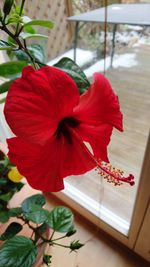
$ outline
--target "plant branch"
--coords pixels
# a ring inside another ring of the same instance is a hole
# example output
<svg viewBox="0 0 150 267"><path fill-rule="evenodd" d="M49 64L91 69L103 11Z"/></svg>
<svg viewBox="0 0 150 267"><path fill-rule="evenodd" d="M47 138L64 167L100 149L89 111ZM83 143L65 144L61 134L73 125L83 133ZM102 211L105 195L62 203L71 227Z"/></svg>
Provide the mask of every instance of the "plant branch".
<svg viewBox="0 0 150 267"><path fill-rule="evenodd" d="M55 233L55 231L53 231L51 236L50 239L51 241Z"/></svg>
<svg viewBox="0 0 150 267"><path fill-rule="evenodd" d="M19 16L21 17L23 10L25 2L25 0L22 0L20 9ZM15 36L18 36L19 35L21 31L20 32L20 29L18 33L19 26L19 22L18 22L16 27L16 31ZM22 26L21 29L22 31Z"/></svg>
<svg viewBox="0 0 150 267"><path fill-rule="evenodd" d="M69 248L70 250L70 246L66 245L62 245L62 244L51 241L49 244L52 246L55 245L60 246L65 248Z"/></svg>
<svg viewBox="0 0 150 267"><path fill-rule="evenodd" d="M18 48L23 51L28 55L30 59L33 64L34 68L37 69L36 63L35 60L29 52L27 48L25 40L24 39L24 44L22 44L22 43L19 38L20 37L18 37L9 30L3 22L2 25L0 28L2 30L6 33L18 44Z"/></svg>
<svg viewBox="0 0 150 267"><path fill-rule="evenodd" d="M66 236L66 235L63 236L52 240L52 243L54 240L54 242L58 240L60 240L67 237Z"/></svg>
<svg viewBox="0 0 150 267"><path fill-rule="evenodd" d="M22 220L25 224L27 224L29 228L33 230L33 232L37 234L39 238L41 238L43 242L42 243L46 242L47 244L50 240L45 238L41 235L37 229L38 228L36 228L31 225L30 225L29 221L22 216L17 216L17 218Z"/></svg>

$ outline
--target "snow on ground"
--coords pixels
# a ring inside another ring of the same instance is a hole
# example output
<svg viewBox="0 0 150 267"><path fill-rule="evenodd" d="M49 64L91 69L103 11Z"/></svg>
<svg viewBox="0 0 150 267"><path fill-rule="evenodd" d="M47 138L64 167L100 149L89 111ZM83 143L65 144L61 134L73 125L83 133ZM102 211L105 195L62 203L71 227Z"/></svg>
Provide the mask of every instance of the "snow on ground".
<svg viewBox="0 0 150 267"><path fill-rule="evenodd" d="M150 34L143 34L142 29L142 27L136 27L132 26L130 30L132 31L129 31L116 32L116 43L118 43L121 45L129 47L139 47L139 46L144 44L146 45L150 45ZM95 62L95 63L93 64L89 67L83 70L88 78L90 78L93 74L95 72L103 72L104 70L104 59L99 60L96 62L95 61L95 53L91 51L77 48L76 53L77 63L80 67L85 68L83 67L91 62ZM136 66L138 63L136 57L136 53L131 53L117 54L117 48L113 60L113 68L123 67L126 68L130 68ZM72 59L74 58L74 52L73 48L62 55L48 62L48 65L53 65L58 62L61 58L66 57L68 57ZM105 62L105 69L107 70L110 66L110 56L107 56ZM107 41L111 43L112 37L112 33L108 32L107 37ZM100 37L100 42L103 42L104 34L102 31ZM129 30L129 26L128 25L128 30Z"/></svg>
<svg viewBox="0 0 150 267"><path fill-rule="evenodd" d="M134 53L127 53L125 54L119 55L115 55L113 61L113 68L123 67L128 68L132 67L137 65L138 63L136 59L136 54ZM88 68L84 70L85 75L89 78L92 77L94 72L103 72L104 70L104 61L103 59L98 61L97 62ZM105 69L107 70L110 66L110 56L108 57L106 57L106 65Z"/></svg>
<svg viewBox="0 0 150 267"><path fill-rule="evenodd" d="M134 53L124 53L126 54L119 55L115 54L113 61L113 67L115 68L122 67L129 68L137 65L136 54ZM77 64L81 67L85 65L94 59L94 53L90 52L91 51L86 51L82 49L77 49ZM104 59L100 59L102 60L99 60L88 68L86 69L84 69L84 71L87 77L91 77L95 71L103 71L104 69ZM60 57L58 57L47 63L52 66L52 65L58 62L61 58L66 57L73 59L73 49L71 49ZM110 66L110 56L109 56L107 57L106 58L106 71Z"/></svg>
<svg viewBox="0 0 150 267"><path fill-rule="evenodd" d="M76 56L77 60L76 61L79 66L82 67L87 64L91 62L92 61L94 57L94 53L90 51L81 49L78 48L76 51ZM66 57L67 57L73 60L74 56L74 49L72 49L66 52L62 55L48 62L47 64L51 66L57 63L61 58Z"/></svg>

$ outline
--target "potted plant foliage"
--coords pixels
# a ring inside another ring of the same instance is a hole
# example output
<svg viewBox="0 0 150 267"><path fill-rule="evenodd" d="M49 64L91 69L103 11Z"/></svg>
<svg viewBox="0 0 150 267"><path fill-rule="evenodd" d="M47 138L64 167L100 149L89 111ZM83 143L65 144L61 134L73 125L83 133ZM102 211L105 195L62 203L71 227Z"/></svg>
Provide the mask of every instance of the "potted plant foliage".
<svg viewBox="0 0 150 267"><path fill-rule="evenodd" d="M41 266L42 262L50 266L51 260L51 255L45 254L45 249L48 246L61 246L70 249L70 251L75 251L83 246L78 240L70 242L67 246L59 243L60 240L71 236L76 232L74 225L74 218L71 210L63 206L57 206L51 210L47 210L44 206L46 202L45 198L43 194L36 194L27 198L17 207L11 207L10 202L14 195L21 190L24 185L21 181L22 177L15 166L11 164L1 149L0 154L0 223L8 225L0 236L1 243L0 252L0 266L23 266L27 267L32 266L36 267ZM61 232L60 237L55 238L54 232Z"/></svg>
<svg viewBox="0 0 150 267"><path fill-rule="evenodd" d="M5 103L4 113L7 122L15 136L7 140L8 150L7 156L1 152L0 157L0 223L9 223L0 237L2 244L0 248L0 267L28 267L35 266L39 247L43 244L63 246L74 252L83 246L78 240L65 245L59 243L60 239L67 238L75 233L73 214L69 208L59 206L49 211L44 207L45 201L43 194L36 194L25 199L20 206L10 207L11 198L24 187L20 180L22 176L26 177L27 182L35 189L45 192L54 192L64 189L63 179L68 176L83 174L90 170L95 168L100 175L115 185L119 185L125 182L134 185L134 178L132 174L125 178L123 172L114 168L108 163L107 148L114 127L121 131L123 130L122 121L122 115L117 97L107 79L99 73L94 74L94 81L91 85L83 72L70 58L63 58L51 68L43 63L44 57L43 48L37 43L28 43L28 39L37 38L46 38L46 36L36 33L35 26L53 28L54 22L42 20L34 20L24 15L23 8L26 0L21 0L18 6L14 0L5 0L0 14L0 30L4 32L8 39L0 40L0 49L7 51L10 61L0 65L0 74L5 80L0 86L0 93L7 93L6 102L5 97L0 101ZM42 260L50 267L51 256L42 251ZM31 230L32 234L28 237L21 234L22 228L26 226ZM54 232L61 232L60 237L55 238Z"/></svg>

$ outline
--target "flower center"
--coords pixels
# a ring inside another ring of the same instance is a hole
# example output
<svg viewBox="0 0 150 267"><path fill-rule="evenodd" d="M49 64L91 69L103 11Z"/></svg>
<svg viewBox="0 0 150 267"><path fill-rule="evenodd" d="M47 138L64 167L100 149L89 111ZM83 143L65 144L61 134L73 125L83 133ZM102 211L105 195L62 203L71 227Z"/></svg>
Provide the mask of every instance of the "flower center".
<svg viewBox="0 0 150 267"><path fill-rule="evenodd" d="M76 119L72 117L65 117L67 118L63 118L59 123L56 131L55 134L58 139L63 135L67 140L70 143L72 143L72 137L71 132L69 128L75 128L79 125L79 121Z"/></svg>

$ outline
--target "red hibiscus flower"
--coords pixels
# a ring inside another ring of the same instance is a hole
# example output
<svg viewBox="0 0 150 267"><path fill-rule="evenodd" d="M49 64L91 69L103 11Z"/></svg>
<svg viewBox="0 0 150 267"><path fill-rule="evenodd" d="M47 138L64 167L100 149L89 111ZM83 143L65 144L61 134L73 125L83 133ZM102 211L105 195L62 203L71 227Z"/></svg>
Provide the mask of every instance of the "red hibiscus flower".
<svg viewBox="0 0 150 267"><path fill-rule="evenodd" d="M9 125L16 137L7 140L9 149L8 155L10 159L18 168L21 174L25 176L29 183L32 187L44 191L58 191L64 188L63 182L63 178L70 175L75 175L82 174L98 166L102 170L110 174L108 168L102 164L102 160L108 162L107 153L107 146L109 142L113 127L115 127L122 132L122 118L117 97L113 91L107 79L103 76L97 73L94 76L94 82L86 93L80 96L75 82L66 74L62 71L56 68L47 66L35 71L32 67L24 67L22 77L13 82L11 86L7 97L4 111L6 119ZM89 143L92 149L91 153L85 143ZM120 176L116 178L120 180Z"/></svg>

